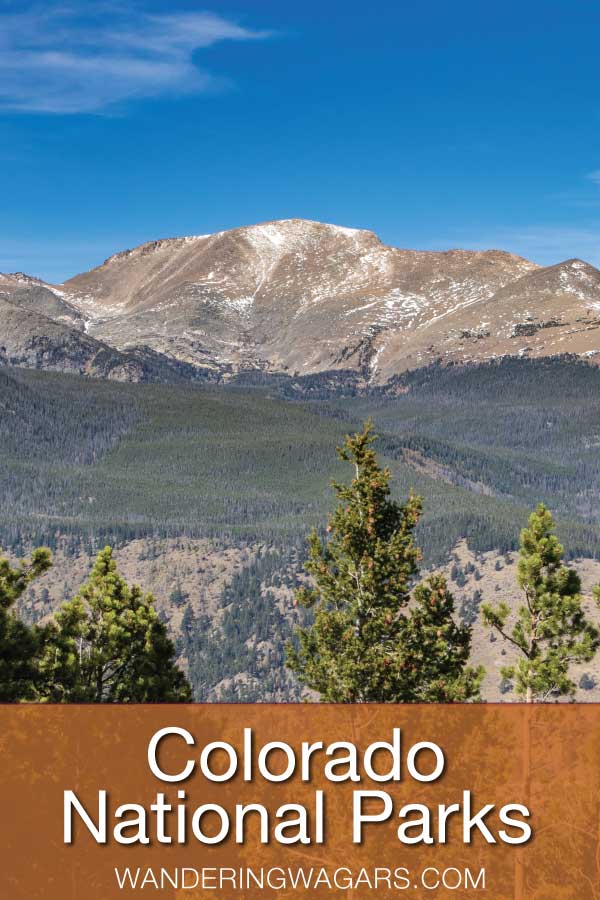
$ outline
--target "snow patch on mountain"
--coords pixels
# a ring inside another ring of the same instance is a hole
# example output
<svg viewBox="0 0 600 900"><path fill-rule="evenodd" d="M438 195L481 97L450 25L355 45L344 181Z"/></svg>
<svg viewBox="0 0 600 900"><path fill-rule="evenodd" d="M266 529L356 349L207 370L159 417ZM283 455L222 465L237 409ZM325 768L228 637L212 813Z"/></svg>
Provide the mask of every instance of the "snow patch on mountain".
<svg viewBox="0 0 600 900"><path fill-rule="evenodd" d="M204 235L151 241L111 257L102 265L50 290L73 308L85 333L119 349L142 343L154 350L195 365L214 365L229 373L248 366L272 371L317 372L335 368L354 368L373 380L384 380L396 372L440 358L468 362L524 353L535 355L572 351L590 358L600 347L600 323L594 318L600 306L600 272L579 259L546 268L502 251L414 251L385 246L373 232L298 219L287 219ZM0 292L14 290L17 276L0 276Z"/></svg>

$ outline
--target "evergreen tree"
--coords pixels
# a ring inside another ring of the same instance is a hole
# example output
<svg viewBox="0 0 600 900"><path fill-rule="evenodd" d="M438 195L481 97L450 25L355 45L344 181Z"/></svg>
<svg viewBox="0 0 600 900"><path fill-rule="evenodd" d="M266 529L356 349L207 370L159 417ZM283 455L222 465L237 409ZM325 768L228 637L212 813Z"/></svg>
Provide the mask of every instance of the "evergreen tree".
<svg viewBox="0 0 600 900"><path fill-rule="evenodd" d="M576 686L568 674L572 662L591 661L600 643L599 631L586 619L582 606L581 585L577 573L562 562L564 551L555 534L553 517L541 503L530 516L528 526L521 531L517 579L519 585L524 593L525 603L519 607L516 622L511 630L508 626L510 608L503 602L496 607L486 604L482 607L484 621L493 628L516 649L518 655L515 663L501 669L503 677L514 683L517 695L529 702L543 702L553 696L573 695Z"/></svg>
<svg viewBox="0 0 600 900"><path fill-rule="evenodd" d="M64 604L47 630L42 669L44 680L43 698L56 702L86 702L93 703L116 702L185 702L191 700L191 691L183 673L176 667L174 648L164 625L159 619L150 594L144 595L138 586L129 587L118 571L111 549L107 546L98 556L88 581L74 598Z"/></svg>
<svg viewBox="0 0 600 900"><path fill-rule="evenodd" d="M412 537L421 512L421 499L412 495L404 505L390 499L390 471L380 467L372 446L374 439L370 421L361 433L348 437L338 452L341 459L354 465L354 477L350 485L333 483L339 502L328 524L329 538L324 542L314 530L309 537L309 557L306 567L314 585L297 591L297 602L314 610L314 624L297 630L298 647L288 643L288 666L326 702L417 702L442 696L446 699L466 699L477 694L477 673L463 672L470 645L470 628L456 626L452 620L453 601L442 580L433 578L416 592L414 609L408 612L412 582L417 572L420 555Z"/></svg>
<svg viewBox="0 0 600 900"><path fill-rule="evenodd" d="M40 632L35 628L30 628L15 615L14 605L29 584L51 566L50 552L46 549L41 548L34 551L29 561L22 561L17 568L11 567L7 558L0 558L0 702L16 702L34 699L38 670L37 666L40 647Z"/></svg>
<svg viewBox="0 0 600 900"><path fill-rule="evenodd" d="M410 685L408 695L413 702L438 703L464 702L479 699L479 687L484 674L483 667L474 668L468 665L471 647L471 623L457 624L454 619L455 603L443 575L437 574L431 576L414 590L414 605L410 610L402 638L401 665Z"/></svg>

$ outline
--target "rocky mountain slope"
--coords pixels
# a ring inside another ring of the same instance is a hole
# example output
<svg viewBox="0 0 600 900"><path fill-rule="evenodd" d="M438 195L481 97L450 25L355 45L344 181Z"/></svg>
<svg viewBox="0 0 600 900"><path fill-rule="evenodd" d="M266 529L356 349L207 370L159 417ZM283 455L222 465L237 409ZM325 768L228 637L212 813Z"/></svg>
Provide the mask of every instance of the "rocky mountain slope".
<svg viewBox="0 0 600 900"><path fill-rule="evenodd" d="M76 307L68 302L49 285L21 273L16 273L11 275L0 274L0 298L9 301L17 306L24 312L38 313L80 331L85 331L85 319Z"/></svg>
<svg viewBox="0 0 600 900"><path fill-rule="evenodd" d="M166 382L195 380L202 376L201 370L164 356L148 348L135 347L127 351L120 351L86 334L75 322L69 325L64 316L53 318L36 310L33 304L40 305L50 313L54 309L60 310L60 300L44 287L38 287L33 296L28 293L25 303L17 291L9 295L10 299L0 297L0 365L5 365L62 372L126 382Z"/></svg>
<svg viewBox="0 0 600 900"><path fill-rule="evenodd" d="M210 654L218 657L231 600L231 584L245 572L251 572L260 556L276 549L257 544L229 546L218 541L186 539L135 540L117 548L116 555L120 570L130 582L138 583L155 595L158 612L167 623L179 650L180 663L194 681L185 647L190 643L185 632L192 627L201 629L200 640L206 642ZM234 699L251 692L248 699L264 701L296 700L302 696L302 689L285 672L282 643L299 619L293 592L302 577L300 561L286 571L286 560L282 558L274 579L261 582L253 601L271 612L267 619L272 628L255 629L252 625L240 633L237 655L216 668L209 681L196 686L196 700ZM487 702L515 702L514 690L503 680L500 669L514 659L513 649L481 621L481 602L506 601L511 610L511 624L523 599L516 582L516 553L474 553L464 540L457 545L443 569L455 599L457 618L473 626L472 663L484 666L486 673L481 694ZM66 584L69 597L86 580L94 558L84 552L75 557L59 548L54 557L54 568L28 589L20 608L27 621L46 620L64 601ZM574 665L570 673L578 687L576 698L579 702L600 701L600 654L591 663ZM572 563L582 580L586 614L598 624L599 612L592 598L592 589L600 580L600 561L580 558ZM278 675L275 691L268 679ZM272 629L273 621L282 623L282 630ZM272 671L276 654L278 671Z"/></svg>
<svg viewBox="0 0 600 900"><path fill-rule="evenodd" d="M368 382L381 383L400 372L425 365L436 359L469 363L508 355L537 356L571 353L592 358L600 352L600 272L586 262L571 260L546 268L499 250L430 252L386 247L373 232L293 219L236 229L211 235L154 241L112 256L100 266L55 288L22 275L0 277L0 297L19 307L24 315L40 314L121 352L143 347L166 358L198 368L220 379L247 368L298 375L349 369ZM0 343L4 342L6 306L0 316Z"/></svg>

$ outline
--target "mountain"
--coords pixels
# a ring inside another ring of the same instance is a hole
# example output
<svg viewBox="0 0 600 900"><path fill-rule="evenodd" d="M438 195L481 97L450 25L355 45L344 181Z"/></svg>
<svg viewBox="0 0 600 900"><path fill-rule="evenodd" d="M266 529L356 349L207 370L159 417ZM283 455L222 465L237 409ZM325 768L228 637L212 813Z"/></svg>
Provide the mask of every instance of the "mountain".
<svg viewBox="0 0 600 900"><path fill-rule="evenodd" d="M600 271L580 260L572 259L554 266L534 270L496 291L488 301L472 306L462 305L447 312L441 322L435 319L425 322L411 341L410 355L411 369L431 360L431 356L463 362L478 362L506 356L544 357L569 353L593 359L600 351ZM393 368L394 358L404 350L401 335L395 335L385 349L382 363L390 372Z"/></svg>
<svg viewBox="0 0 600 900"><path fill-rule="evenodd" d="M219 379L246 370L304 375L338 370L352 372L366 382L383 383L395 374L437 361L475 362L507 356L542 356L571 353L592 358L600 351L600 272L586 262L571 260L546 268L506 252L449 250L445 252L404 250L384 245L373 232L296 219L290 219L199 236L154 241L114 255L98 267L55 288L22 275L0 277L0 292L11 302L65 324L118 351L153 352L176 364L184 364Z"/></svg>
<svg viewBox="0 0 600 900"><path fill-rule="evenodd" d="M85 326L85 319L76 307L71 304L52 287L38 279L19 273L11 275L0 275L0 299L8 300L23 310L41 314L54 320L83 331Z"/></svg>
<svg viewBox="0 0 600 900"><path fill-rule="evenodd" d="M0 297L0 365L5 365L69 373L126 382L177 382L195 380L202 377L202 371L173 359L167 358L149 348L137 347L127 351L120 351L94 338L72 325L33 310L29 304L23 304L17 292L13 292L10 300ZM54 300L50 300L50 309L54 309ZM45 302L46 295L37 293Z"/></svg>

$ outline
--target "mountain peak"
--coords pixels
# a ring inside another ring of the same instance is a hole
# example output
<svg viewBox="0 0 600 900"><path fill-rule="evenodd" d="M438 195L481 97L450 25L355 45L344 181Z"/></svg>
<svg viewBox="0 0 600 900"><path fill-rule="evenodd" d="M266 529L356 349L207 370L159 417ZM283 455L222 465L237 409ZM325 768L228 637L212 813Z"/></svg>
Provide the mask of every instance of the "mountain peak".
<svg viewBox="0 0 600 900"><path fill-rule="evenodd" d="M313 242L317 243L328 238L382 245L380 240L374 232L365 229L353 228L299 218L289 218L237 227L230 229L207 234L155 239L113 254L105 260L102 266L110 265L123 260L150 255L158 251L181 250L199 245L207 241L234 240L242 238L256 244L270 244L283 250L288 248L292 249L300 244Z"/></svg>
<svg viewBox="0 0 600 900"><path fill-rule="evenodd" d="M271 234L277 233L282 235L291 234L329 233L335 235L356 238L367 234L371 238L376 236L372 231L365 229L350 227L308 219L296 218L288 218L263 222L241 227L232 231L253 232L259 232Z"/></svg>
<svg viewBox="0 0 600 900"><path fill-rule="evenodd" d="M574 258L546 268L501 250L417 251L386 246L373 231L296 218L269 221L209 234L150 241L110 257L104 264L67 282L53 296L20 275L0 277L0 294L14 297L21 308L50 316L121 352L143 347L190 367L213 371L221 378L243 369L306 373L350 369L368 381L383 381L398 372L439 360L469 363L513 355L546 355L570 352L589 357L600 350L600 273L586 262Z"/></svg>

